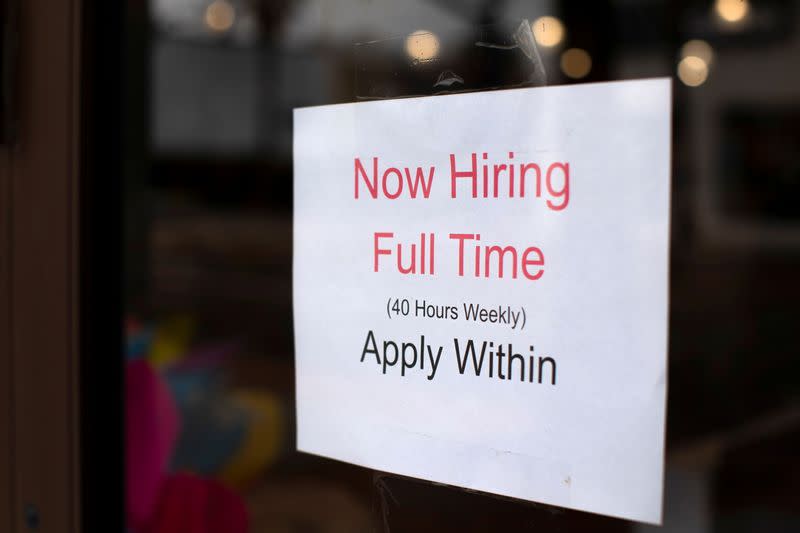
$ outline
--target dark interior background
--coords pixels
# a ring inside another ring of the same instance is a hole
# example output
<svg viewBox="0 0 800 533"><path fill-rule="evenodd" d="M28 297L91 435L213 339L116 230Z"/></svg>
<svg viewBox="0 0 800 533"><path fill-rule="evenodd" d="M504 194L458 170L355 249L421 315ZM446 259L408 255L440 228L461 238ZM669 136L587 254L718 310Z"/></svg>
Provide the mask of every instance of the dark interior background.
<svg viewBox="0 0 800 533"><path fill-rule="evenodd" d="M551 0L332 0L127 0L122 92L125 308L129 339L148 327L156 338L184 339L186 350L232 341L237 347L215 370L205 394L218 405L245 390L268 396L279 411L272 428L279 447L237 489L249 506L252 531L597 531L642 531L650 528L628 522L488 496L391 476L293 451L292 215L292 108L382 98L541 84L554 85L665 76L674 78L673 182L668 415L664 530L697 532L800 531L800 312L800 158L800 3L788 0L726 1L606 0L578 2ZM565 33L554 47L539 45L543 70L515 50L489 53L474 47L475 35L508 38L508 28L546 15L559 18ZM441 50L433 61L415 61L402 53L407 34L424 29L440 37ZM216 412L194 412L195 433L181 436L181 446L200 449L191 439L223 432ZM591 56L591 70L577 79L566 76L561 54L578 47ZM684 43L702 39L714 53L701 64L684 62ZM436 85L453 73L463 81ZM696 67L679 76L681 64Z"/></svg>

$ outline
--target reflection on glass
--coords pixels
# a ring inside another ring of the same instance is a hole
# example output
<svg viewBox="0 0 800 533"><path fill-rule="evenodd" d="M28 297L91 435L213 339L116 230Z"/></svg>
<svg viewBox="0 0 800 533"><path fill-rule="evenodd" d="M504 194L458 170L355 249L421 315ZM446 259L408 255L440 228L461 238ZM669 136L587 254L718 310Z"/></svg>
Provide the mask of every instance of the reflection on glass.
<svg viewBox="0 0 800 533"><path fill-rule="evenodd" d="M147 0L150 18L128 23L140 60L124 62L130 96L127 114L143 122L125 133L136 138L126 168L126 271L129 320L130 386L138 416L127 447L132 454L159 445L159 465L131 455L131 472L157 474L156 483L128 493L151 503L129 514L130 533L147 533L144 516L179 507L185 522L211 513L236 518L246 506L251 531L314 531L325 533L372 531L518 531L544 520L540 530L642 532L623 522L545 510L386 476L374 484L371 471L295 452L292 290L292 108L304 106L432 94L674 75L672 258L665 531L776 531L776 520L798 532L797 477L770 474L800 472L797 423L746 444L737 437L735 448L685 474L677 455L705 449L710 435L742 435L745 428L787 408L796 412L800 389L795 326L800 287L796 280L800 258L800 79L790 66L800 64L800 3L796 0L678 2L617 0L612 2L407 0ZM557 136L557 110L547 109L533 122L527 109L520 109L518 121L542 129L542 139L569 146L571 136ZM397 134L419 136L420 150L447 155L448 146L430 146L422 129ZM371 521L374 499L385 482L387 515ZM180 507L182 495L209 493L214 497ZM137 381L159 385L151 395Z"/></svg>

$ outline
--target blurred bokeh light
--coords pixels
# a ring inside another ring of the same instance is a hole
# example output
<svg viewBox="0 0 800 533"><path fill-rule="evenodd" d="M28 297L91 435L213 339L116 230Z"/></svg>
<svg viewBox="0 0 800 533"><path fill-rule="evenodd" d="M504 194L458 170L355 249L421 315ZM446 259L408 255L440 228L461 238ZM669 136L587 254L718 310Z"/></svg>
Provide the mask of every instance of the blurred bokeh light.
<svg viewBox="0 0 800 533"><path fill-rule="evenodd" d="M747 15L749 11L749 4L748 0L716 0L715 9L720 18L727 22L738 22L744 19Z"/></svg>
<svg viewBox="0 0 800 533"><path fill-rule="evenodd" d="M590 73L592 64L591 57L587 51L579 48L570 48L562 54L560 63L563 73L570 78L575 79L580 79L585 77Z"/></svg>
<svg viewBox="0 0 800 533"><path fill-rule="evenodd" d="M411 59L421 62L433 60L438 56L440 47L439 40L436 35L429 31L423 30L417 30L409 35L406 39L406 44L405 46L406 52Z"/></svg>
<svg viewBox="0 0 800 533"><path fill-rule="evenodd" d="M208 28L214 32L223 33L231 29L235 21L236 15L235 9L230 3L225 0L216 0L207 7L205 14L205 22Z"/></svg>
<svg viewBox="0 0 800 533"><path fill-rule="evenodd" d="M708 76L708 64L700 58L695 56L689 56L683 58L678 65L678 77L684 84L690 87L697 87L705 83Z"/></svg>
<svg viewBox="0 0 800 533"><path fill-rule="evenodd" d="M714 53L712 48L706 41L694 39L686 42L681 49L681 58L692 56L699 58L705 62L707 66L712 65Z"/></svg>
<svg viewBox="0 0 800 533"><path fill-rule="evenodd" d="M558 45L563 41L565 32L564 24L557 17L551 16L543 16L538 18L533 22L532 27L533 33L537 43L542 46L547 47L554 47Z"/></svg>

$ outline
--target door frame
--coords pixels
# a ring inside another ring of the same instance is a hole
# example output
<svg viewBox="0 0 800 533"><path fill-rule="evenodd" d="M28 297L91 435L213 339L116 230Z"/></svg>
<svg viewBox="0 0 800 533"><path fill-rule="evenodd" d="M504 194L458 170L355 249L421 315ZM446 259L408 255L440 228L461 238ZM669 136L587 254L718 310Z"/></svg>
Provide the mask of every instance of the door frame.
<svg viewBox="0 0 800 533"><path fill-rule="evenodd" d="M98 0L16 0L17 20L3 29L16 35L15 100L8 110L14 118L16 136L0 146L0 531L72 532L122 529L122 468L123 464L121 322L118 285L107 282L121 276L118 244L119 188L119 116L121 44L122 17L110 16L121 9Z"/></svg>

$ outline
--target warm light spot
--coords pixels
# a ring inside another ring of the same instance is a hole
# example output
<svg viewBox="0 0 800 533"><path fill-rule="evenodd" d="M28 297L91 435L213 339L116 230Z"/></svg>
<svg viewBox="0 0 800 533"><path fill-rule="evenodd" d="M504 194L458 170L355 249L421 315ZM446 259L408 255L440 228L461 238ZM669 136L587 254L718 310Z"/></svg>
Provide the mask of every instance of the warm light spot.
<svg viewBox="0 0 800 533"><path fill-rule="evenodd" d="M678 77L686 86L695 87L702 85L706 80L708 76L708 64L702 59L695 56L687 56L681 60L678 66Z"/></svg>
<svg viewBox="0 0 800 533"><path fill-rule="evenodd" d="M714 53L712 48L706 41L700 40L691 40L686 42L681 49L681 58L692 56L700 58L708 65L712 64Z"/></svg>
<svg viewBox="0 0 800 533"><path fill-rule="evenodd" d="M230 30L234 23L236 15L234 7L230 3L225 0L216 0L207 7L205 14L205 22L210 30L221 33Z"/></svg>
<svg viewBox="0 0 800 533"><path fill-rule="evenodd" d="M532 23L532 30L537 43L545 47L553 47L561 43L564 37L565 30L563 24L558 18L551 16L541 16Z"/></svg>
<svg viewBox="0 0 800 533"><path fill-rule="evenodd" d="M410 58L418 62L430 61L436 58L439 52L439 41L435 34L429 31L423 30L417 30L409 35L406 39L405 48L407 53Z"/></svg>
<svg viewBox="0 0 800 533"><path fill-rule="evenodd" d="M749 4L748 0L716 0L715 9L720 18L728 22L737 22L742 20L747 14L749 10Z"/></svg>
<svg viewBox="0 0 800 533"><path fill-rule="evenodd" d="M587 51L579 48L572 48L567 50L562 54L560 63L563 73L567 76L574 79L579 79L588 75L591 70L592 62L591 58Z"/></svg>

